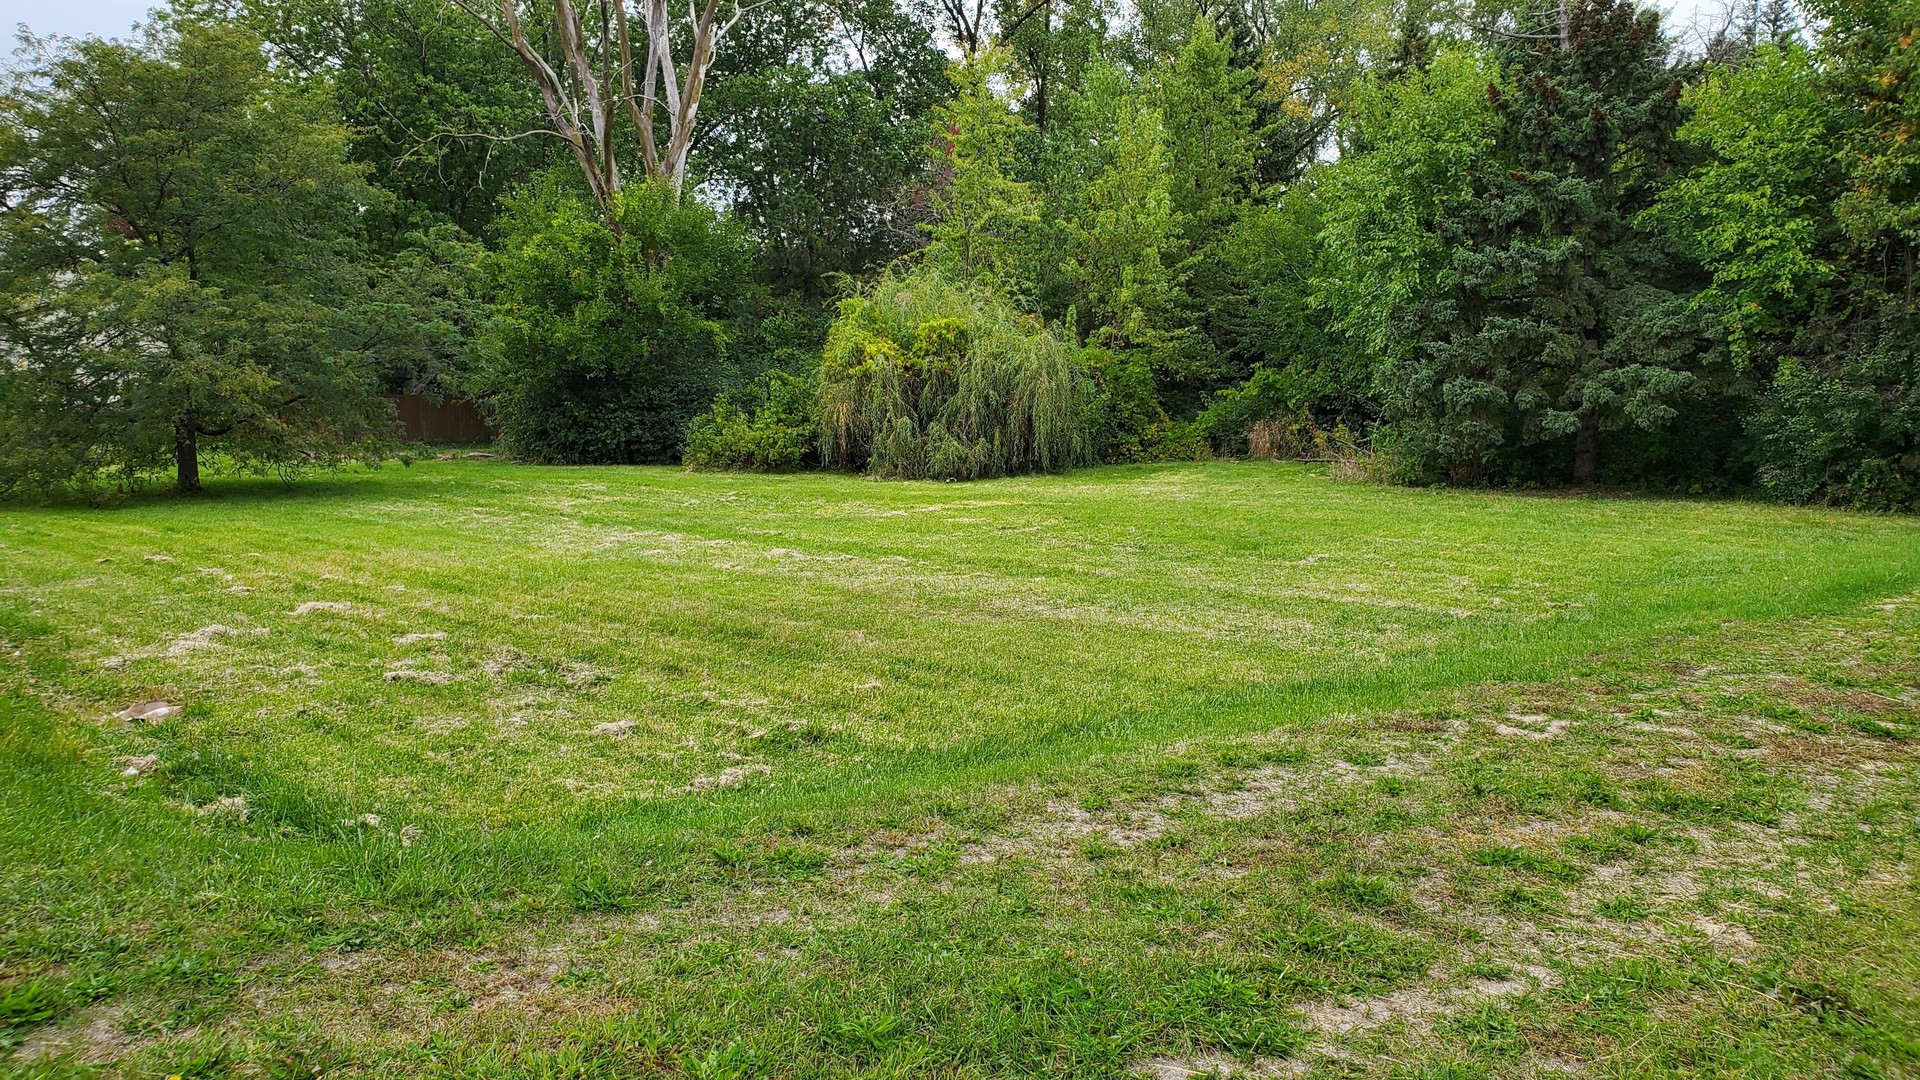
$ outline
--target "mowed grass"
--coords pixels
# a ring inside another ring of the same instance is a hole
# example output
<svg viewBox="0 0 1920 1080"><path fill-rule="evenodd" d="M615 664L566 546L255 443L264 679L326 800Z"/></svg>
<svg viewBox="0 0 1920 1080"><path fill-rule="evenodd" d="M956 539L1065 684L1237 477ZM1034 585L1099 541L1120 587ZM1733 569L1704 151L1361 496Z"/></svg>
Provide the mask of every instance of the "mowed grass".
<svg viewBox="0 0 1920 1080"><path fill-rule="evenodd" d="M961 486L459 462L323 476L294 486L226 481L201 499L0 510L0 903L0 1040L25 1074L553 1076L1114 1075L1246 1070L1287 1075L1912 1075L1920 1066L1916 881L1920 522L1743 504L1430 492L1341 483L1308 469L1260 464L1145 466ZM112 717L147 699L183 707L155 724Z"/></svg>

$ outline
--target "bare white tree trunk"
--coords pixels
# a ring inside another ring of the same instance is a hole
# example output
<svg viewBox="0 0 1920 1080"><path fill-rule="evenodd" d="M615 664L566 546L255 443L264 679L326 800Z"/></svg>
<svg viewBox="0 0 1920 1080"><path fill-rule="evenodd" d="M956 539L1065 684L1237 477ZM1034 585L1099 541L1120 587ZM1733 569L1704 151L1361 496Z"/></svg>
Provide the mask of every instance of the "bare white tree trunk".
<svg viewBox="0 0 1920 1080"><path fill-rule="evenodd" d="M720 0L706 0L699 9L689 0L685 16L690 46L683 72L673 56L674 18L666 0L640 0L644 7L645 50L637 78L626 0L553 1L558 56L551 59L532 43L521 20L518 0L494 0L497 19L474 5L485 0L450 0L455 6L480 21L515 52L537 86L554 136L567 144L597 204L610 221L624 178L617 160L618 125L623 112L638 138L646 179L668 185L678 198L682 191L706 75L725 36L753 6L734 0L730 18L719 21ZM669 123L664 151L655 135L655 118L663 110Z"/></svg>

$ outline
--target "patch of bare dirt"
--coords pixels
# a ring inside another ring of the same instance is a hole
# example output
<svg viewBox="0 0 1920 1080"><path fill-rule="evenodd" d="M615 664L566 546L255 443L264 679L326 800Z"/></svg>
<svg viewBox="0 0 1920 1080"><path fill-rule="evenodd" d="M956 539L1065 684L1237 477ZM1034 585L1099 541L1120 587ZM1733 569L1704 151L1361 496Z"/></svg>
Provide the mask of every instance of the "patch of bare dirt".
<svg viewBox="0 0 1920 1080"><path fill-rule="evenodd" d="M119 1028L120 1009L110 1007L98 1007L82 1012L75 1020L57 1025L49 1024L33 1032L14 1049L14 1062L26 1065L66 1055L81 1064L105 1064L118 1060L133 1048L133 1040Z"/></svg>
<svg viewBox="0 0 1920 1080"><path fill-rule="evenodd" d="M1416 1033L1429 1030L1435 1020L1464 1008L1516 997L1529 991L1559 985L1559 977L1547 968L1535 966L1524 969L1524 974L1501 979L1476 978L1461 984L1410 987L1372 998L1332 1000L1310 1004L1304 1008L1303 1027L1331 1036L1397 1023Z"/></svg>
<svg viewBox="0 0 1920 1080"><path fill-rule="evenodd" d="M217 638L242 633L237 629L219 624L212 624L187 633L176 636L165 649L164 655L170 658L178 658L193 652L213 647ZM259 635L267 634L266 628L258 628Z"/></svg>
<svg viewBox="0 0 1920 1080"><path fill-rule="evenodd" d="M1506 738L1522 738L1541 741L1557 738L1573 726L1573 721L1566 719L1553 719L1541 714L1508 713L1506 717L1507 723L1496 723L1495 728L1496 733Z"/></svg>
<svg viewBox="0 0 1920 1080"><path fill-rule="evenodd" d="M194 808L195 813L203 817L228 817L246 822L250 813L247 801L243 796L224 796Z"/></svg>
<svg viewBox="0 0 1920 1080"><path fill-rule="evenodd" d="M1198 1078L1254 1077L1259 1078L1303 1076L1311 1069L1310 1063L1303 1060L1266 1057L1255 1058L1250 1065L1224 1055L1209 1052L1188 1056L1157 1056L1135 1063L1131 1069L1134 1074L1152 1080L1194 1080Z"/></svg>
<svg viewBox="0 0 1920 1080"><path fill-rule="evenodd" d="M432 686L445 685L457 680L458 676L451 673L436 670L415 668L410 661L390 668L383 673L382 678L384 682L397 682L408 681Z"/></svg>
<svg viewBox="0 0 1920 1080"><path fill-rule="evenodd" d="M1098 839L1118 847L1127 848L1163 835L1171 822L1156 810L1142 808L1121 812L1104 820L1077 806L1056 801L1047 803L1047 816L1033 824L1032 831L1041 841Z"/></svg>

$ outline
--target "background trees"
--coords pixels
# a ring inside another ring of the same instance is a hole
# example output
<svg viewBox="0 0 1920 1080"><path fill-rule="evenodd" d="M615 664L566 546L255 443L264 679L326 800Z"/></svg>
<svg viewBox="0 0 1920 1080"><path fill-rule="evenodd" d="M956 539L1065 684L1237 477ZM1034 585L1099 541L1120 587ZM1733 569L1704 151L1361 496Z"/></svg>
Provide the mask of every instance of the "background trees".
<svg viewBox="0 0 1920 1080"><path fill-rule="evenodd" d="M9 347L17 359L0 392L16 421L0 434L9 483L153 470L204 438L257 465L375 453L382 390L475 396L526 456L567 461L700 461L709 465L872 464L874 454L831 451L822 364L842 299L877 281L947 283L998 324L1033 320L1084 380L1083 440L1109 461L1245 451L1249 431L1346 429L1402 478L1477 483L1635 484L1905 508L1920 498L1915 301L1920 212L1914 1L1818 0L1744 7L1689 52L1640 0L1511 1L1460 8L1417 0L988 0L927 6L888 0L778 0L671 11L604 0L545 6L503 0L462 11L449 0L194 0L141 43L52 46L19 83L6 119ZM197 234L191 259L129 231L147 227L110 192L108 119L239 147L196 169L233 172L204 198L169 185L169 205L246 222ZM94 63L154 63L213 34L247 106L158 104L212 85L124 93L89 81ZM153 342L197 358L157 369ZM192 370L201 399L168 380Z"/></svg>
<svg viewBox="0 0 1920 1080"><path fill-rule="evenodd" d="M534 86L513 63L503 63L502 46L472 19L442 0L246 0L238 16L263 39L283 78L330 97L349 133L348 158L365 169L367 180L391 196L382 208L391 219L373 222L376 243L388 244L410 232L449 222L473 236L483 235L499 212L503 195L564 153L551 138L512 137L544 126L542 106Z"/></svg>
<svg viewBox="0 0 1920 1080"><path fill-rule="evenodd" d="M1664 195L1673 228L1712 275L1697 301L1718 319L1726 348L1748 385L1747 452L1760 488L1789 499L1819 499L1880 508L1911 507L1920 495L1920 367L1916 358L1915 245L1920 201L1912 137L1920 131L1920 98L1914 88L1916 28L1920 28L1920 5L1835 2L1814 7L1823 28L1816 44L1765 42L1749 55L1715 69L1687 98L1694 111L1682 134L1710 154Z"/></svg>
<svg viewBox="0 0 1920 1080"><path fill-rule="evenodd" d="M900 195L923 178L928 164L926 114L950 93L946 57L935 47L928 28L887 0L835 3L812 0L777 0L753 11L732 36L730 47L716 62L705 110L708 122L696 146L700 178L718 193L758 243L763 280L777 296L795 296L795 314L822 313L837 275L860 274L921 244L915 211Z"/></svg>

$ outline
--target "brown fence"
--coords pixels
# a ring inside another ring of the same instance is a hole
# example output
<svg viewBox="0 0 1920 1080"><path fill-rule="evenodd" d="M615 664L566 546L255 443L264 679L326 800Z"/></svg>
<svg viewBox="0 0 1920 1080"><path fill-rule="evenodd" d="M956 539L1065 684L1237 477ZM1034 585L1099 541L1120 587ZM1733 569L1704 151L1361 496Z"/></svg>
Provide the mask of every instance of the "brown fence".
<svg viewBox="0 0 1920 1080"><path fill-rule="evenodd" d="M395 397L407 441L447 444L491 443L495 434L472 402L450 398L439 401L418 394L400 394Z"/></svg>

